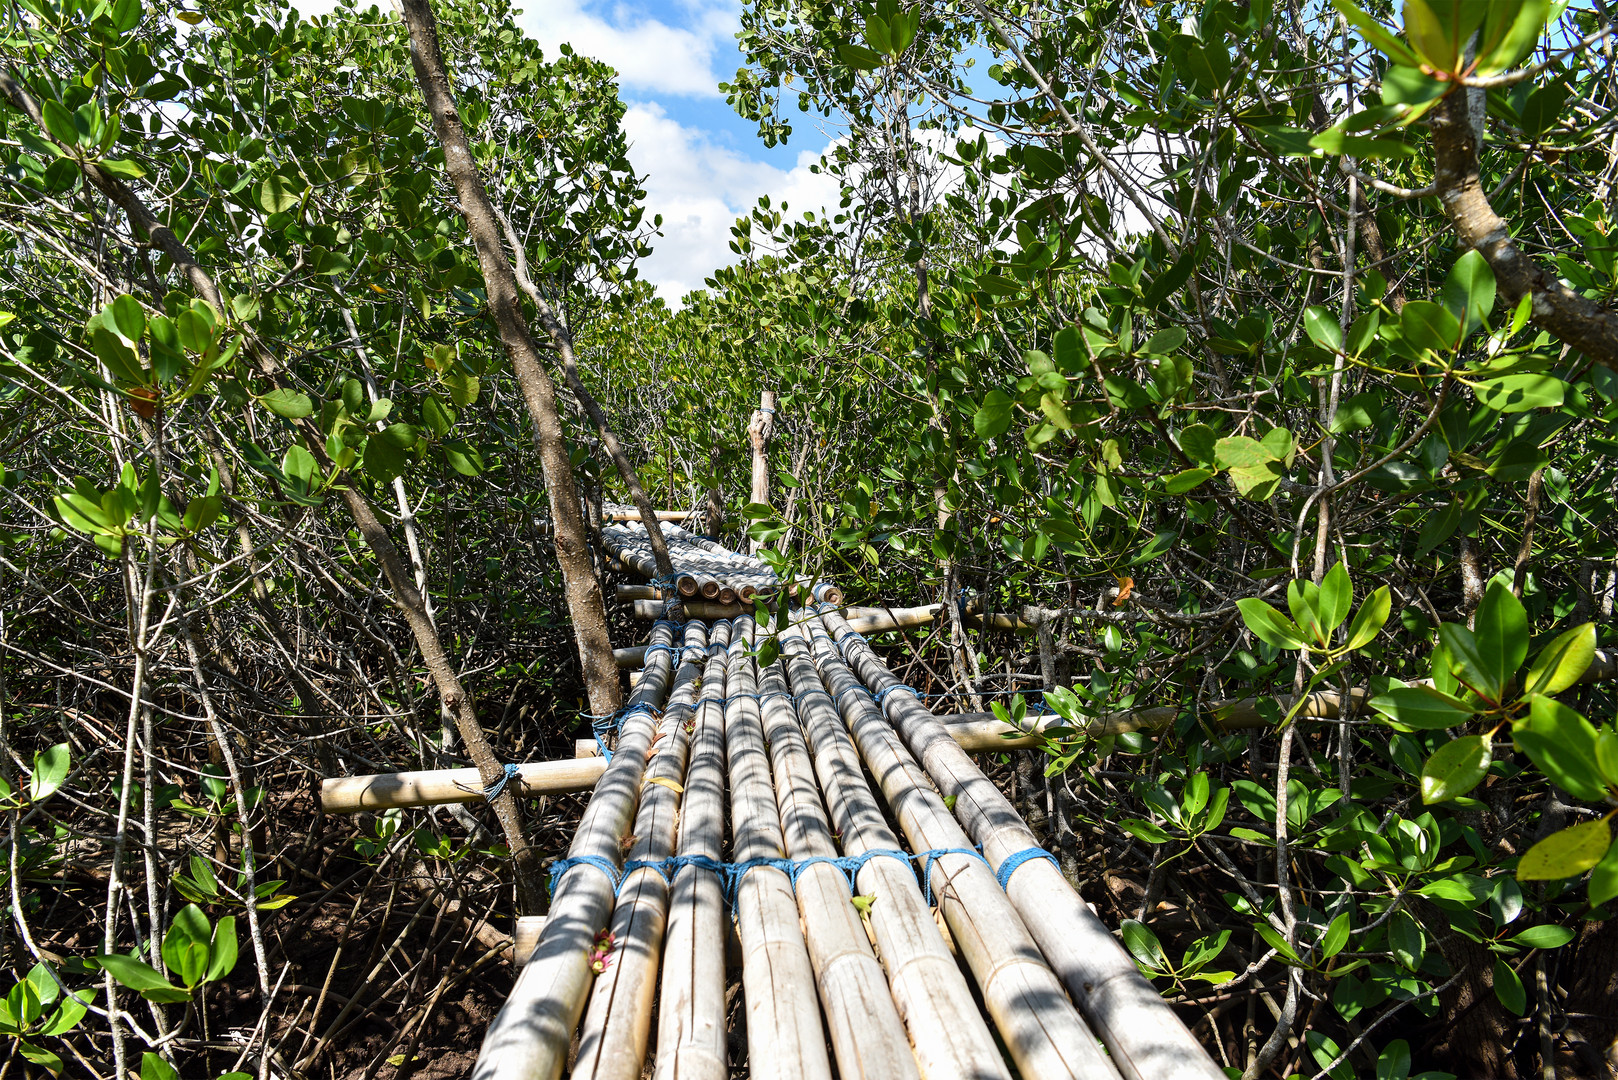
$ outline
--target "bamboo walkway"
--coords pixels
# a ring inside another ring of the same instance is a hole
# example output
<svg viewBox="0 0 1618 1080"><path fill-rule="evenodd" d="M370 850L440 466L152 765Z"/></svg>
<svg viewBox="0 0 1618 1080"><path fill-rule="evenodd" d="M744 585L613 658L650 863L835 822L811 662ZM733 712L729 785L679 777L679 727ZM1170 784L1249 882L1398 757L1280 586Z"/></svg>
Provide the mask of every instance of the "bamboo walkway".
<svg viewBox="0 0 1618 1080"><path fill-rule="evenodd" d="M799 593L812 598L775 629L782 655L760 670L754 651L771 631L746 614L712 621L687 616L677 598L724 603L777 593L783 584L765 564L666 523L662 526L676 572L673 581L657 581L644 524L605 527L609 552L623 569L648 579L674 602L653 625L628 706L601 731L605 763L567 856L552 865L552 909L508 1001L489 1028L474 1075L481 1080L550 1080L561 1075L629 1080L653 1077L719 1080L738 1074L730 1031L746 1028L746 1075L765 1080L889 1078L1216 1080L1224 1075L1068 882L1011 805L963 748L838 612L841 595L824 583Z"/></svg>

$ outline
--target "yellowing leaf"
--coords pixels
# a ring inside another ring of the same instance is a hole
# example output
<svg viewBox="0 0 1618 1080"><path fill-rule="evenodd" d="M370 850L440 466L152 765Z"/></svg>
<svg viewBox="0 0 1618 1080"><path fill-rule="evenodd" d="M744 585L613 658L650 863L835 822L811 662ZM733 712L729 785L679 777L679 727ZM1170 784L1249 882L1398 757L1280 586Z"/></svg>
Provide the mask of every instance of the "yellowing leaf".
<svg viewBox="0 0 1618 1080"><path fill-rule="evenodd" d="M657 784L665 787L676 793L683 793L684 789L682 785L671 779L663 777L652 777L647 779L646 783Z"/></svg>

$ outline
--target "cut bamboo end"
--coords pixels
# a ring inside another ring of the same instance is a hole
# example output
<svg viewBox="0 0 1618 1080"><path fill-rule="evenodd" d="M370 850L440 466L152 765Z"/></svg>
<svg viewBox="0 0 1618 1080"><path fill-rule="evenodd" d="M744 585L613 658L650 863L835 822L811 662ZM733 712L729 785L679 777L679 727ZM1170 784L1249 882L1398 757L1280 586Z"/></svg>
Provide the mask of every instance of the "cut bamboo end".
<svg viewBox="0 0 1618 1080"><path fill-rule="evenodd" d="M524 966L536 947L548 917L543 914L517 917L513 939L513 952L512 963L519 969Z"/></svg>

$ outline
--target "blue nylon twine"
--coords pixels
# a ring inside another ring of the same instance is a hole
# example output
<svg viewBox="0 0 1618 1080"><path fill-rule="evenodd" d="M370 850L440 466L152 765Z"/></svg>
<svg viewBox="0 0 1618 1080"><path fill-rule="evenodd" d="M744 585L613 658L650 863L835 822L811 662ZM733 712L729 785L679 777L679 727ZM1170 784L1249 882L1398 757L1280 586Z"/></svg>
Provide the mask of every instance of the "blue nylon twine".
<svg viewBox="0 0 1618 1080"><path fill-rule="evenodd" d="M491 803L500 796L509 781L517 777L520 772L519 765L507 762L503 767L502 775L492 783L483 788L483 794L487 801Z"/></svg>
<svg viewBox="0 0 1618 1080"><path fill-rule="evenodd" d="M1008 890L1011 877L1022 865L1031 860L1047 860L1060 870L1060 863L1052 853L1037 847L1029 847L1014 853L1005 859L997 872L997 878L1002 890Z"/></svg>
<svg viewBox="0 0 1618 1080"><path fill-rule="evenodd" d="M904 683L896 682L874 694L874 700L878 706L883 706L888 695L896 691L908 691L920 699L925 696L922 692Z"/></svg>

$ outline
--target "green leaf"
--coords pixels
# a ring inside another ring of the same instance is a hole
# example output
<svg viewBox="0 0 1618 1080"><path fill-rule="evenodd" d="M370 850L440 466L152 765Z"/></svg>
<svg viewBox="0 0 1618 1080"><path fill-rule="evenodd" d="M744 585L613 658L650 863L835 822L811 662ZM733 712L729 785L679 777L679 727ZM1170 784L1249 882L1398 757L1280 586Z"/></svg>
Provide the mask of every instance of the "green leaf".
<svg viewBox="0 0 1618 1080"><path fill-rule="evenodd" d="M1254 928L1270 947L1276 950L1285 962L1298 966L1302 966L1302 961L1293 947L1289 944L1284 936L1267 922L1254 923Z"/></svg>
<svg viewBox="0 0 1618 1080"><path fill-rule="evenodd" d="M1320 584L1318 607L1320 622L1329 633L1341 625L1350 612L1353 596L1352 584L1346 566L1340 561L1328 571Z"/></svg>
<svg viewBox="0 0 1618 1080"><path fill-rule="evenodd" d="M469 477L475 477L487 470L479 451L469 443L463 440L449 440L444 443L442 448L446 460L456 472Z"/></svg>
<svg viewBox="0 0 1618 1080"><path fill-rule="evenodd" d="M299 204L299 196L293 182L279 174L271 174L262 182L257 190L259 206L267 213L288 213Z"/></svg>
<svg viewBox="0 0 1618 1080"><path fill-rule="evenodd" d="M1474 383L1473 387L1479 401L1487 407L1503 414L1521 413L1540 408L1555 408L1563 405L1568 385L1561 379L1542 373L1512 373L1496 378Z"/></svg>
<svg viewBox="0 0 1618 1080"><path fill-rule="evenodd" d="M1329 352L1338 353L1342 351L1343 339L1343 331L1335 316L1327 309L1318 305L1313 305L1306 308L1303 314L1304 327L1311 340L1319 347Z"/></svg>
<svg viewBox="0 0 1618 1080"><path fill-rule="evenodd" d="M1125 945L1135 959L1142 967L1154 972L1166 972L1169 967L1160 943L1153 931L1142 923L1132 919L1122 920L1120 928Z"/></svg>
<svg viewBox="0 0 1618 1080"><path fill-rule="evenodd" d="M1569 928L1553 924L1540 924L1526 929L1514 936L1511 941L1526 948L1532 948L1544 950L1558 948L1565 945L1575 937L1575 932Z"/></svg>
<svg viewBox="0 0 1618 1080"><path fill-rule="evenodd" d="M1492 746L1490 740L1481 734L1456 739L1444 745L1428 759L1422 771L1420 780L1423 803L1432 804L1448 801L1468 793L1483 779L1492 761Z"/></svg>
<svg viewBox="0 0 1618 1080"><path fill-rule="evenodd" d="M480 389L479 377L468 375L458 370L453 370L440 373L440 381L449 394L453 403L458 406L465 407L472 405L477 399Z"/></svg>
<svg viewBox="0 0 1618 1080"><path fill-rule="evenodd" d="M1493 980L1495 995L1502 1005L1513 1014L1519 1016L1524 1014L1526 1007L1526 992L1520 978L1505 959L1497 957L1494 962L1494 976Z"/></svg>
<svg viewBox="0 0 1618 1080"><path fill-rule="evenodd" d="M180 1080L179 1075L174 1068L156 1054L147 1051L142 1057L140 1071L140 1080Z"/></svg>
<svg viewBox="0 0 1618 1080"><path fill-rule="evenodd" d="M445 436L455 423L455 415L452 409L435 396L430 394L422 402L420 413L422 424L437 437Z"/></svg>
<svg viewBox="0 0 1618 1080"><path fill-rule="evenodd" d="M136 298L128 294L123 294L105 306L101 316L101 324L131 344L139 341L145 332L146 320L143 308Z"/></svg>
<svg viewBox="0 0 1618 1080"><path fill-rule="evenodd" d="M1292 650L1302 649L1307 645L1302 630L1263 600L1256 598L1246 598L1238 601L1238 608L1248 629L1261 640L1278 648Z"/></svg>
<svg viewBox="0 0 1618 1080"><path fill-rule="evenodd" d="M1425 949L1425 938L1420 926L1408 911L1401 909L1393 915L1388 928L1388 938L1390 949L1398 962L1409 971L1419 970Z"/></svg>
<svg viewBox="0 0 1618 1080"><path fill-rule="evenodd" d="M312 415L314 411L313 401L305 394L285 388L280 388L271 391L258 398L259 402L273 414L289 420L299 420Z"/></svg>
<svg viewBox="0 0 1618 1080"><path fill-rule="evenodd" d="M1170 838L1169 834L1157 825L1141 819L1133 818L1126 818L1118 821L1119 827L1138 839L1148 843L1158 844L1168 842Z"/></svg>
<svg viewBox="0 0 1618 1080"><path fill-rule="evenodd" d="M1365 600L1351 623L1345 648L1349 650L1357 650L1365 647L1375 638L1388 619L1391 609L1391 598L1389 586L1384 585L1379 587Z"/></svg>
<svg viewBox="0 0 1618 1080"><path fill-rule="evenodd" d="M362 458L365 472L379 482L390 483L396 478L402 476L409 466L408 454L395 442L378 433L367 439Z"/></svg>
<svg viewBox="0 0 1618 1080"><path fill-rule="evenodd" d="M147 377L144 367L134 350L115 333L104 326L98 326L92 334L92 346L98 358L116 381L139 384L144 383Z"/></svg>
<svg viewBox="0 0 1618 1080"><path fill-rule="evenodd" d="M1516 722L1513 728L1513 738L1516 744L1548 778L1577 798L1593 802L1603 801L1608 789L1596 758L1596 730L1583 716L1555 699L1542 695L1532 696L1529 716Z"/></svg>
<svg viewBox="0 0 1618 1080"><path fill-rule="evenodd" d="M1575 877L1599 864L1611 845L1610 831L1606 820L1584 822L1555 833L1532 846L1519 861L1516 876L1519 881L1552 880Z"/></svg>
<svg viewBox="0 0 1618 1080"><path fill-rule="evenodd" d="M1432 687L1417 685L1390 688L1387 692L1371 699L1370 707L1395 722L1414 729L1438 729L1459 726L1470 721L1475 711L1464 702Z"/></svg>
<svg viewBox="0 0 1618 1080"><path fill-rule="evenodd" d="M1452 670L1460 682L1489 701L1498 703L1501 699L1502 679L1491 660L1484 655L1473 632L1462 624L1443 623L1439 628L1439 638L1449 653Z"/></svg>
<svg viewBox="0 0 1618 1080"><path fill-rule="evenodd" d="M1338 954L1346 945L1349 939L1351 927L1348 912L1343 912L1333 920L1322 940L1320 950L1322 958L1328 959Z"/></svg>
<svg viewBox="0 0 1618 1080"><path fill-rule="evenodd" d="M1216 474L1212 470L1201 468L1189 468L1174 474L1165 480L1165 490L1172 495L1184 494L1194 489Z"/></svg>
<svg viewBox="0 0 1618 1080"><path fill-rule="evenodd" d="M33 773L29 783L29 799L36 802L47 798L61 787L69 773L71 761L68 744L62 742L36 754Z"/></svg>
<svg viewBox="0 0 1618 1080"><path fill-rule="evenodd" d="M1179 441L1182 451L1193 461L1205 464L1215 463L1218 438L1216 432L1207 425L1198 423L1187 426L1179 433Z"/></svg>
<svg viewBox="0 0 1618 1080"><path fill-rule="evenodd" d="M1003 434L1009 427L1012 419L1014 402L1012 398L1001 390L992 390L986 396L983 403L975 413L973 419L974 430L980 439L988 440Z"/></svg>
<svg viewBox="0 0 1618 1080"><path fill-rule="evenodd" d="M1507 683L1526 659L1528 640L1527 615L1522 603L1504 583L1496 580L1491 582L1474 618L1474 631L1478 650L1501 686Z"/></svg>
<svg viewBox="0 0 1618 1080"><path fill-rule="evenodd" d="M1260 441L1244 436L1234 436L1218 439L1214 446L1214 460L1222 468L1231 469L1265 465L1276 460L1275 455L1270 448Z"/></svg>
<svg viewBox="0 0 1618 1080"><path fill-rule="evenodd" d="M1595 751L1597 765L1605 781L1614 788L1618 788L1618 732L1610 728L1604 728L1598 732Z"/></svg>
<svg viewBox="0 0 1618 1080"><path fill-rule="evenodd" d="M892 40L887 22L880 15L872 14L866 18L864 26L864 37L872 52L880 54L893 54Z"/></svg>
<svg viewBox="0 0 1618 1080"><path fill-rule="evenodd" d="M234 916L225 916L218 921L211 947L209 963L205 975L205 981L218 981L230 973L235 967L238 957L238 944Z"/></svg>
<svg viewBox="0 0 1618 1080"><path fill-rule="evenodd" d="M1618 844L1613 844L1596 867L1592 870L1588 885L1588 897L1591 904L1598 906L1606 904L1618 896Z"/></svg>
<svg viewBox="0 0 1618 1080"><path fill-rule="evenodd" d="M1540 651L1529 670L1525 683L1525 693L1555 695L1575 685L1592 663L1596 644L1596 634L1594 623L1586 623L1561 634Z"/></svg>
<svg viewBox="0 0 1618 1080"><path fill-rule="evenodd" d="M179 1002L188 1000L189 995L186 991L172 985L153 967L131 956L120 954L109 954L95 957L96 962L120 984L139 993L150 1000L162 1002Z"/></svg>
<svg viewBox="0 0 1618 1080"><path fill-rule="evenodd" d="M1461 324L1447 309L1430 301L1412 301L1407 303L1400 316L1400 328L1405 340L1415 348L1443 355L1455 348L1461 337Z"/></svg>
<svg viewBox="0 0 1618 1080"><path fill-rule="evenodd" d="M1488 5L1476 61L1476 72L1481 75L1495 74L1513 66L1529 53L1540 39L1552 9L1552 0L1521 0L1520 6L1500 2Z"/></svg>
<svg viewBox="0 0 1618 1080"><path fill-rule="evenodd" d="M132 159L103 159L95 163L102 171L115 177L126 180L138 180L146 176L146 171L142 165Z"/></svg>
<svg viewBox="0 0 1618 1080"><path fill-rule="evenodd" d="M18 1052L27 1060L46 1069L53 1074L60 1074L64 1068L64 1064L59 1056L51 1051L33 1044L25 1040L18 1040L16 1044Z"/></svg>
<svg viewBox="0 0 1618 1080"><path fill-rule="evenodd" d="M41 104L42 119L47 132L59 142L70 148L77 145L79 138L79 132L72 113L60 102L47 97Z"/></svg>
<svg viewBox="0 0 1618 1080"><path fill-rule="evenodd" d="M1414 67L1419 65L1419 59L1413 51L1377 20L1362 10L1350 0L1333 0L1333 4L1351 25L1355 27L1368 42L1398 63Z"/></svg>
<svg viewBox="0 0 1618 1080"><path fill-rule="evenodd" d="M870 71L881 67L884 61L882 55L860 45L850 43L837 46L836 53L848 66L861 71Z"/></svg>
<svg viewBox="0 0 1618 1080"><path fill-rule="evenodd" d="M1443 289L1444 306L1465 324L1468 334L1482 325L1493 310L1496 294L1496 283L1494 273L1477 249L1471 249L1458 259L1447 276Z"/></svg>

